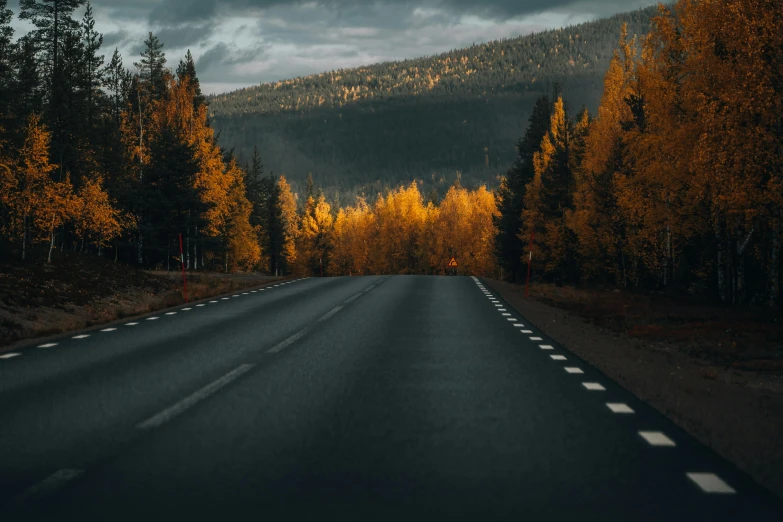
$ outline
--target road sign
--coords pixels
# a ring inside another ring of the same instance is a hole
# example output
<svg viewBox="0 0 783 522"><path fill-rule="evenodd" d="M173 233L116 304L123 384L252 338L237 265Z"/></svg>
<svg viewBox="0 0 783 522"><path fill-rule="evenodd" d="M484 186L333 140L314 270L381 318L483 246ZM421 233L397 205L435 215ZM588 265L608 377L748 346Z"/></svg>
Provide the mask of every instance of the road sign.
<svg viewBox="0 0 783 522"><path fill-rule="evenodd" d="M455 258L456 257L451 257L451 258L447 266L451 268L452 267L458 267L458 264Z"/></svg>

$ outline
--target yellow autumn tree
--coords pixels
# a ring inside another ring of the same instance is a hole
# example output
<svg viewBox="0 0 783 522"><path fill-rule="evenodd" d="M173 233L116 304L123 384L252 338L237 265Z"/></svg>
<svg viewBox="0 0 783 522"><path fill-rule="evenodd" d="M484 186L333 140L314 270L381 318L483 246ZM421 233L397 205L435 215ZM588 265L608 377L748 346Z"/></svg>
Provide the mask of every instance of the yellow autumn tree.
<svg viewBox="0 0 783 522"><path fill-rule="evenodd" d="M76 193L75 204L73 215L74 230L77 236L81 237L83 242L88 241L94 242L100 250L110 241L120 235L123 230L132 225L130 219L114 207L107 193L103 187L103 179L100 175L84 180L83 184Z"/></svg>
<svg viewBox="0 0 783 522"><path fill-rule="evenodd" d="M297 273L307 275L320 275L322 270L326 273L328 269L331 241L331 237L334 220L331 211L331 206L326 201L323 195L309 197L305 205L304 212L301 219L297 245Z"/></svg>
<svg viewBox="0 0 783 522"><path fill-rule="evenodd" d="M420 273L427 264L425 254L422 248L422 236L427 215L417 183L413 182L408 186L390 192L384 197L379 197L374 206L374 212L377 225L377 233L374 243L374 256L373 273L392 274Z"/></svg>
<svg viewBox="0 0 783 522"><path fill-rule="evenodd" d="M299 219L297 213L297 207L296 198L292 191L290 185L282 174L277 181L279 193L282 223L283 227L283 246L281 255L284 261L285 266L292 267L295 265L297 258L296 243L299 233Z"/></svg>

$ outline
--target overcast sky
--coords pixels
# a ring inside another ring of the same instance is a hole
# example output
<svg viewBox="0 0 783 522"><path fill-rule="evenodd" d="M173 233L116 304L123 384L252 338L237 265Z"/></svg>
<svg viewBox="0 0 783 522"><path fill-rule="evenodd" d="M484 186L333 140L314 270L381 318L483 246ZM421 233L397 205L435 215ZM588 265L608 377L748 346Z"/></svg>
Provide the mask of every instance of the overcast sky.
<svg viewBox="0 0 783 522"><path fill-rule="evenodd" d="M145 36L150 30L163 41L169 67L174 68L187 49L193 53L203 90L207 93L224 92L251 85L341 68L433 54L482 42L565 26L654 4L651 0L326 0L312 1L290 0L92 0L97 29L104 34L104 52L109 58L115 47L119 48L127 68L137 59ZM16 36L30 29L28 24L15 20ZM9 6L18 13L18 0L9 0Z"/></svg>

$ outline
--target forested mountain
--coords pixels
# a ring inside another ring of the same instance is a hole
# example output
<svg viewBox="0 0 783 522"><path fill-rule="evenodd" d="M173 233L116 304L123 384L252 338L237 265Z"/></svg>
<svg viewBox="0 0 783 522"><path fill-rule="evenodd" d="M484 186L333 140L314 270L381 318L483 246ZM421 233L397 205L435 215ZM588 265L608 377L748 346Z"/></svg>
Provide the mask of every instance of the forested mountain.
<svg viewBox="0 0 783 522"><path fill-rule="evenodd" d="M655 7L569 27L455 50L435 56L340 70L242 89L208 98L211 121L225 147L234 147L241 158L249 158L254 145L259 147L267 165L276 172L284 172L295 184L303 182L308 172L331 194L339 192L346 203L363 190L370 196L385 186L422 178L428 192L433 184L443 195L460 170L465 185L487 182L496 186L500 175L514 160L516 142L524 132L530 108L540 94L550 91L554 83L562 85L567 103L576 110L585 104L592 112L597 108L603 80L624 21L631 34L646 34Z"/></svg>

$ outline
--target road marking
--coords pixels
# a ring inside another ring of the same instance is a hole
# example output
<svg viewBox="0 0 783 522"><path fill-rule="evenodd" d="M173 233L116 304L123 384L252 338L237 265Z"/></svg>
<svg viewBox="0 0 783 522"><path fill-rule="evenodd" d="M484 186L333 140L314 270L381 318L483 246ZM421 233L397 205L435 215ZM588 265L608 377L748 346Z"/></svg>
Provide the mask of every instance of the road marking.
<svg viewBox="0 0 783 522"><path fill-rule="evenodd" d="M277 353L298 340L307 332L309 328L305 328L297 333L291 336L269 350L268 353Z"/></svg>
<svg viewBox="0 0 783 522"><path fill-rule="evenodd" d="M20 353L7 353L9 354L0 355L0 359L8 359L21 355Z"/></svg>
<svg viewBox="0 0 783 522"><path fill-rule="evenodd" d="M48 348L56 346L59 343L46 343L48 344L43 344L38 346L38 348Z"/></svg>
<svg viewBox="0 0 783 522"><path fill-rule="evenodd" d="M243 295L248 295L248 293L246 292L244 293L241 294Z"/></svg>
<svg viewBox="0 0 783 522"><path fill-rule="evenodd" d="M264 288L260 289L260 291L265 291L266 289L267 288Z"/></svg>
<svg viewBox="0 0 783 522"><path fill-rule="evenodd" d="M340 311L343 307L338 305L323 316L317 321L323 321L331 317Z"/></svg>
<svg viewBox="0 0 783 522"><path fill-rule="evenodd" d="M184 308L181 310L185 311L189 311L193 309L191 308Z"/></svg>
<svg viewBox="0 0 783 522"><path fill-rule="evenodd" d="M551 359L556 360L566 360L567 358L565 356L561 355L550 355Z"/></svg>
<svg viewBox="0 0 783 522"><path fill-rule="evenodd" d="M101 332L109 332L116 331L116 328L104 328L106 329L102 329Z"/></svg>
<svg viewBox="0 0 783 522"><path fill-rule="evenodd" d="M253 291L250 292L252 293L257 293L257 290L253 290Z"/></svg>
<svg viewBox="0 0 783 522"><path fill-rule="evenodd" d="M502 316L511 316L511 314L506 312L507 313L502 313Z"/></svg>
<svg viewBox="0 0 783 522"><path fill-rule="evenodd" d="M539 341L544 340L540 337L536 337L534 336L529 338L531 339L529 340L534 341Z"/></svg>
<svg viewBox="0 0 783 522"><path fill-rule="evenodd" d="M584 373L580 368L576 367L565 367L565 371L570 374L582 374Z"/></svg>
<svg viewBox="0 0 783 522"><path fill-rule="evenodd" d="M278 284L276 285L273 286L276 287L281 286Z"/></svg>
<svg viewBox="0 0 783 522"><path fill-rule="evenodd" d="M131 323L126 323L125 326L134 326L140 324L137 322L129 322Z"/></svg>
<svg viewBox="0 0 783 522"><path fill-rule="evenodd" d="M235 298L241 296L237 294L238 295L235 295L231 296Z"/></svg>
<svg viewBox="0 0 783 522"><path fill-rule="evenodd" d="M139 429L147 429L156 427L179 415L197 403L213 394L252 368L254 364L242 364L242 365L215 381L201 389L174 405L149 418L136 426Z"/></svg>
<svg viewBox="0 0 783 522"><path fill-rule="evenodd" d="M511 322L517 321L518 319L512 317L508 317L507 320Z"/></svg>
<svg viewBox="0 0 783 522"><path fill-rule="evenodd" d="M549 345L539 345L541 349L546 350L552 350L553 348L553 346Z"/></svg>
<svg viewBox="0 0 783 522"><path fill-rule="evenodd" d="M155 316L157 317L150 317L145 320L151 321L159 319L159 317Z"/></svg>
<svg viewBox="0 0 783 522"><path fill-rule="evenodd" d="M170 315L174 315L178 312L169 312L164 315L172 316Z"/></svg>
<svg viewBox="0 0 783 522"><path fill-rule="evenodd" d="M198 304L195 306L200 307L202 307L206 305L204 304Z"/></svg>
<svg viewBox="0 0 783 522"><path fill-rule="evenodd" d="M520 323L516 323L512 326L519 327L524 327L524 324Z"/></svg>
<svg viewBox="0 0 783 522"><path fill-rule="evenodd" d="M88 334L80 334L82 335L73 336L72 339L81 339L86 338L91 336Z"/></svg>
<svg viewBox="0 0 783 522"><path fill-rule="evenodd" d="M534 332L531 330L521 330L521 333L527 334L531 334Z"/></svg>
<svg viewBox="0 0 783 522"><path fill-rule="evenodd" d="M607 407L614 413L625 413L629 414L634 412L627 404L623 403L606 403Z"/></svg>
<svg viewBox="0 0 783 522"><path fill-rule="evenodd" d="M208 302L210 303L215 303L219 302L215 300L211 300L211 301Z"/></svg>
<svg viewBox="0 0 783 522"><path fill-rule="evenodd" d="M227 297L222 297L224 298L220 298L223 300L231 300Z"/></svg>
<svg viewBox="0 0 783 522"><path fill-rule="evenodd" d="M701 488L706 493L711 493L732 494L737 492L716 475L711 473L690 472L685 475Z"/></svg>
<svg viewBox="0 0 783 522"><path fill-rule="evenodd" d="M42 481L26 490L16 497L16 502L19 503L25 502L31 499L45 495L52 492L61 487L66 483L80 476L84 470L72 469L61 469L48 477Z"/></svg>
<svg viewBox="0 0 783 522"><path fill-rule="evenodd" d="M600 383L594 382L583 382L582 384L587 390L596 391L605 391L605 389Z"/></svg>
<svg viewBox="0 0 783 522"><path fill-rule="evenodd" d="M368 288L364 290L364 293L366 293L370 291L376 287L377 285L374 284L368 287Z"/></svg>
<svg viewBox="0 0 783 522"><path fill-rule="evenodd" d="M657 446L667 446L671 447L677 445L671 439L661 432L647 431L639 431L639 435L643 437L650 445Z"/></svg>
<svg viewBox="0 0 783 522"><path fill-rule="evenodd" d="M500 304L496 304L495 306L499 308L499 311L506 311L506 309L500 307L504 306Z"/></svg>
<svg viewBox="0 0 783 522"><path fill-rule="evenodd" d="M361 292L352 296L344 301L344 304L348 304L362 295L362 293Z"/></svg>

